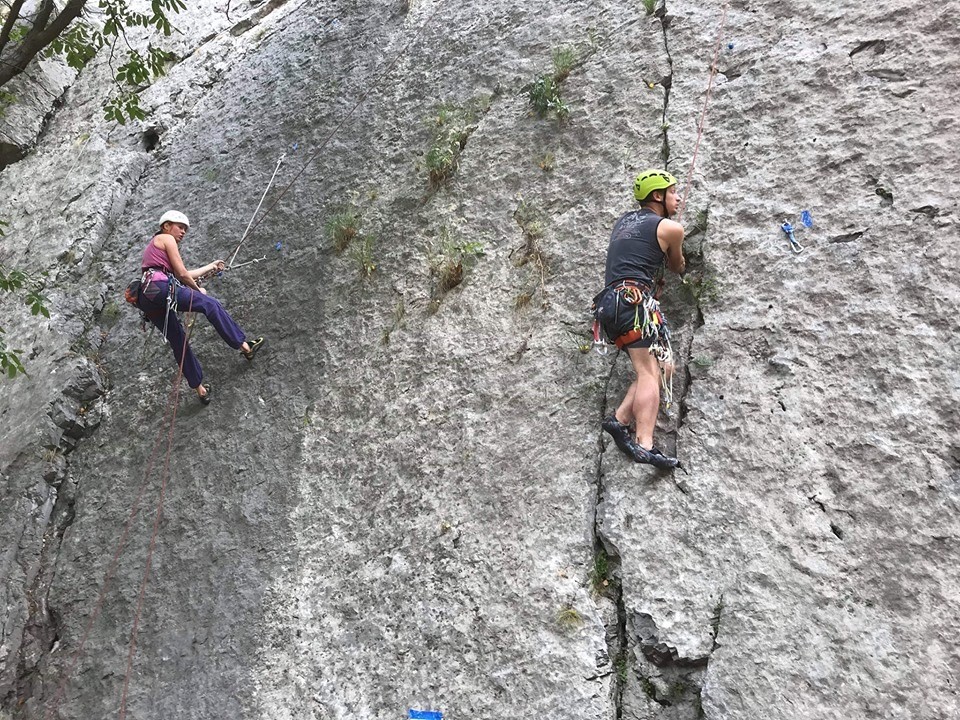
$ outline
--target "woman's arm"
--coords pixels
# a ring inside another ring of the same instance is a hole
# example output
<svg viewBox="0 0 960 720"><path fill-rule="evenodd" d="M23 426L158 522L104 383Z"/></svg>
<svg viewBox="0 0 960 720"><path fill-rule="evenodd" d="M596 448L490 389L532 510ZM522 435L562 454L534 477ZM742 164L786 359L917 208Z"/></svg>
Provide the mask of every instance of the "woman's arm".
<svg viewBox="0 0 960 720"><path fill-rule="evenodd" d="M189 287L197 291L203 292L199 285L195 281L193 273L198 271L188 271L185 266L179 251L178 245L174 237L168 234L160 234L155 238L154 242L159 244L166 254L175 277L184 285Z"/></svg>
<svg viewBox="0 0 960 720"><path fill-rule="evenodd" d="M222 260L217 260L199 268L189 271L190 276L194 279L198 278L209 273L217 272L223 270L225 266L225 262Z"/></svg>

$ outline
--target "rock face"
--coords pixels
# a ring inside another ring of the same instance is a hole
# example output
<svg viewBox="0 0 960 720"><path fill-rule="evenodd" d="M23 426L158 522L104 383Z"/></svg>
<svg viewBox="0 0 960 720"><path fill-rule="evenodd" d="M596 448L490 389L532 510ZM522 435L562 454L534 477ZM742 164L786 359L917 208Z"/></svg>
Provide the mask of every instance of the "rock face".
<svg viewBox="0 0 960 720"><path fill-rule="evenodd" d="M668 3L649 16L638 2L423 2L264 4L231 8L192 2L169 42L180 61L143 96L150 123L118 128L99 119L109 75L103 58L83 71L32 153L0 174L4 264L48 272L52 319L38 322L9 295L1 299L7 342L23 349L30 377L4 382L0 419L0 718L399 718L410 709L442 709L446 718L956 718L960 712L960 520L958 213L958 7L873 3ZM630 381L626 360L584 354L589 302L600 286L608 229L629 203L633 175L659 164L685 179L690 274L665 294L678 356L674 405L662 414L657 437L687 468L667 476L627 462L598 430ZM265 351L249 365L199 319L192 339L216 398L204 409L185 387L176 395L170 352L120 299L161 212L177 206L194 221L181 249L192 267L232 254L281 156L262 220L240 247L236 261L267 259L226 273L208 286L250 334L268 336ZM556 47L576 47L579 61L561 85L570 120L533 117L526 94ZM359 234L340 252L324 227L344 207L359 215ZM440 137L454 138L456 162L430 179L430 151ZM716 47L720 49L701 139L697 134ZM786 219L798 227L799 255L778 227Z"/></svg>
<svg viewBox="0 0 960 720"><path fill-rule="evenodd" d="M0 97L0 171L9 164L21 160L34 145L45 124L62 98L63 93L75 79L75 72L57 59L37 60L26 72L20 75L3 88L3 93Z"/></svg>

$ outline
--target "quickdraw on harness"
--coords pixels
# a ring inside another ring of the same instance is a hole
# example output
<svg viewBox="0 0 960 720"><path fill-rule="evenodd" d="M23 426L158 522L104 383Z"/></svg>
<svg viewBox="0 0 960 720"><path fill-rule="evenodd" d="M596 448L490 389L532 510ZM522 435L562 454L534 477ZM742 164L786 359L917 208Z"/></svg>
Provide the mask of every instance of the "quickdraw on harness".
<svg viewBox="0 0 960 720"><path fill-rule="evenodd" d="M629 280L621 280L603 290L594 300L593 347L601 355L608 355L610 344L600 318L604 316L611 321L610 325L617 325L621 311L633 312L633 328L611 340L619 350L639 340L652 339L649 350L657 359L660 366L661 384L664 395L664 403L668 408L673 402L672 371L668 380L666 365L672 365L674 359L669 330L664 318L656 292L651 292L650 288Z"/></svg>

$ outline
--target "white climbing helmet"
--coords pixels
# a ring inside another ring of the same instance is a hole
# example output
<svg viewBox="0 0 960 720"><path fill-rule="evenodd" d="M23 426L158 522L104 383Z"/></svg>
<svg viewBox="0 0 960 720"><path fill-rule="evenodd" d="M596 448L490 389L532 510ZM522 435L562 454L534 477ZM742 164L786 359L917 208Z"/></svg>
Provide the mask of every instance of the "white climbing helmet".
<svg viewBox="0 0 960 720"><path fill-rule="evenodd" d="M188 217L184 214L178 211L173 210L169 210L162 215L159 222L161 228L167 222L179 223L189 228L190 225Z"/></svg>

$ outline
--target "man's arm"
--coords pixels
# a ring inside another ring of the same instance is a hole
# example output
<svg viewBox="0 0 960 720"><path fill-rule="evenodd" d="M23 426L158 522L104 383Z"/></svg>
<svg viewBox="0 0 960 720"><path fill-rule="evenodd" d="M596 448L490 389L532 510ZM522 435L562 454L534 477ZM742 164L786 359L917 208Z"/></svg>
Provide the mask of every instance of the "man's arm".
<svg viewBox="0 0 960 720"><path fill-rule="evenodd" d="M658 243L665 254L668 268L675 273L682 275L685 270L685 261L682 250L684 235L684 228L678 223L669 219L665 219L659 223L657 230Z"/></svg>

